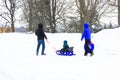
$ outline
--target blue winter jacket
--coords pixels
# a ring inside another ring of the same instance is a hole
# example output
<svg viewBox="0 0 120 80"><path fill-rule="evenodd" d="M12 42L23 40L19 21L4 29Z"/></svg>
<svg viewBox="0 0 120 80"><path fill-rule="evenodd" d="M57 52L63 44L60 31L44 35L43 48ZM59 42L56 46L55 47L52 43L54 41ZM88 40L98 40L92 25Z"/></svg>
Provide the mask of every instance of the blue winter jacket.
<svg viewBox="0 0 120 80"><path fill-rule="evenodd" d="M84 29L81 39L82 41L84 37L86 39L91 39L91 31L89 27L89 24L88 23L84 23Z"/></svg>
<svg viewBox="0 0 120 80"><path fill-rule="evenodd" d="M67 45L67 40L64 40L63 48L65 49L69 48L68 43Z"/></svg>

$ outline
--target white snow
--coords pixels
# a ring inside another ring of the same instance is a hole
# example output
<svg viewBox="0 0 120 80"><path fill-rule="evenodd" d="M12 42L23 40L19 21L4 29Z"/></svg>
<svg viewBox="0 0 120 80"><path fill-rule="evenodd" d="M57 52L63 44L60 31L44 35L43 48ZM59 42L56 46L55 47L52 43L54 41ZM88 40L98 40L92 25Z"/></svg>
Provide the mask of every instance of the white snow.
<svg viewBox="0 0 120 80"><path fill-rule="evenodd" d="M84 54L84 50L83 45L84 47L84 41L81 42L81 34L77 33L57 33L53 34L47 33L46 34L48 38L49 44L46 41L46 46L45 53L48 55L42 56L41 56L39 52L39 56L36 56L37 39L35 35L34 34L16 33L0 33L0 80L120 80L120 52L120 28L116 28L118 29L112 29L104 30L96 34L92 34L93 38L92 37L92 41L95 45L94 56L90 57L89 55L85 57ZM63 44L63 40L68 40L69 47L70 46L74 46L74 50L75 56L59 56L54 52L54 48L59 49L61 49Z"/></svg>

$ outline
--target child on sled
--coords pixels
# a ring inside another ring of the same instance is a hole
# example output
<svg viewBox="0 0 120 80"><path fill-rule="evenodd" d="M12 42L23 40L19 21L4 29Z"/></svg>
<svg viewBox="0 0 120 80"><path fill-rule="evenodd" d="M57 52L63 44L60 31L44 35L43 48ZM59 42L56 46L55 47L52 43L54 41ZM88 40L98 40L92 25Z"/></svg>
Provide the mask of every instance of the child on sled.
<svg viewBox="0 0 120 80"><path fill-rule="evenodd" d="M74 55L73 52L73 47L69 47L68 42L67 44L67 40L64 40L63 43L63 47L59 52L59 49L57 54L60 55Z"/></svg>
<svg viewBox="0 0 120 80"><path fill-rule="evenodd" d="M67 44L67 40L64 40L63 45L63 47L60 51L60 53L64 52L68 52L69 51L68 48L69 50L69 45Z"/></svg>

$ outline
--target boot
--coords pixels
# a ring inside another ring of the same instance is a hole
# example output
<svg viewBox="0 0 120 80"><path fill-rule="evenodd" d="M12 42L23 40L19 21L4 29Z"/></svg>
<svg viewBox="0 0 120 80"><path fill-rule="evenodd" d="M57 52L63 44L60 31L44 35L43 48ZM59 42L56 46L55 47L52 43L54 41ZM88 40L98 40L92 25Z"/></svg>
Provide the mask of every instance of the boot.
<svg viewBox="0 0 120 80"><path fill-rule="evenodd" d="M93 53L92 52L90 56L93 56L95 54Z"/></svg>

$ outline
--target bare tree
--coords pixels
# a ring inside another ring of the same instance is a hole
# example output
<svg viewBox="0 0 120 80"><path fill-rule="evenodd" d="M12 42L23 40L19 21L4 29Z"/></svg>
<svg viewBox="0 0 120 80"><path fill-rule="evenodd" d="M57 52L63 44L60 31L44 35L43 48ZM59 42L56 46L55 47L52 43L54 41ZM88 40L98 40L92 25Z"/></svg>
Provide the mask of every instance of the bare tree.
<svg viewBox="0 0 120 80"><path fill-rule="evenodd" d="M73 5L69 6L68 7L68 3L66 6L67 1L66 3L66 0L23 0L24 2L24 8L23 10L24 16L26 19L28 23L31 23L29 24L33 26L32 27L39 23L39 22L43 23L45 27L47 30L48 31L53 33L57 32L58 28L57 26L63 26L65 18L66 11L68 11L71 7ZM32 5L30 5L31 3L27 1L32 1Z"/></svg>
<svg viewBox="0 0 120 80"><path fill-rule="evenodd" d="M42 23L45 24L46 22L47 21L44 19L48 17L47 13L48 15L48 8L46 8L46 4L48 7L48 3L46 1L48 0L22 0L23 4L22 2L23 6L23 13L24 17L23 15L24 19L23 20L27 21L28 25L29 31L34 31L35 30L38 23Z"/></svg>
<svg viewBox="0 0 120 80"><path fill-rule="evenodd" d="M44 0L43 3L42 8L43 6L43 10L44 11L40 12L44 18L42 19L46 19L45 20L48 25L49 27L50 25L50 32L54 33L58 31L57 30L58 26L62 26L60 25L64 23L62 23L65 18L66 17L62 17L65 16L66 12L67 10L68 12L67 8L68 10L71 6L66 5L66 0L60 0L62 1L58 0Z"/></svg>
<svg viewBox="0 0 120 80"><path fill-rule="evenodd" d="M6 22L10 24L12 28L12 32L16 31L15 30L14 24L15 22L15 12L18 7L17 4L20 2L17 0L3 0L1 1L5 4L2 6L4 9L4 10L2 14L1 13L1 17L5 20L6 20Z"/></svg>
<svg viewBox="0 0 120 80"><path fill-rule="evenodd" d="M62 1L58 0L51 0L51 4L50 5L52 6L49 6L49 21L51 29L52 32L54 32L52 33L57 32L58 26L61 26L66 27L62 24L64 24L64 20L66 19L67 15L66 15L68 10L73 6L69 4L70 5L66 4L69 3L65 0L60 0ZM65 22L65 24L66 24L66 23Z"/></svg>
<svg viewBox="0 0 120 80"><path fill-rule="evenodd" d="M34 4L33 0L21 0L21 5L22 3L21 7L22 5L21 9L22 7L23 14L21 19L26 22L24 23L26 24L27 22L27 24L29 31L34 31L34 27L33 22L34 21L33 14L34 9L33 8Z"/></svg>
<svg viewBox="0 0 120 80"><path fill-rule="evenodd" d="M101 16L109 13L113 10L115 9L113 8L111 8L109 4L111 1L112 0L75 0L76 2L77 8L78 6L78 11L80 15L81 25L81 31L83 31L83 27L82 27L84 22L89 22L91 26L93 24L99 23L99 19L100 21ZM115 2L116 0L113 1Z"/></svg>
<svg viewBox="0 0 120 80"><path fill-rule="evenodd" d="M118 24L120 27L120 0L118 0Z"/></svg>

